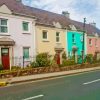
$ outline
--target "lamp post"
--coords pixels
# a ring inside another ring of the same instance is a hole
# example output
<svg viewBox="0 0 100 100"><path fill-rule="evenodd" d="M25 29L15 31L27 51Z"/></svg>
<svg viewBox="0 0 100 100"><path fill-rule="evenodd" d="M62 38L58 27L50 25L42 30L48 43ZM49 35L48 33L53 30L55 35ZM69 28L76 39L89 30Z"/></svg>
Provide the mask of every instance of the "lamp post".
<svg viewBox="0 0 100 100"><path fill-rule="evenodd" d="M85 40L85 28L86 22L86 18L84 18L83 31L83 41L82 52L83 50L82 55L82 63L84 63L84 46L85 42L84 44Z"/></svg>

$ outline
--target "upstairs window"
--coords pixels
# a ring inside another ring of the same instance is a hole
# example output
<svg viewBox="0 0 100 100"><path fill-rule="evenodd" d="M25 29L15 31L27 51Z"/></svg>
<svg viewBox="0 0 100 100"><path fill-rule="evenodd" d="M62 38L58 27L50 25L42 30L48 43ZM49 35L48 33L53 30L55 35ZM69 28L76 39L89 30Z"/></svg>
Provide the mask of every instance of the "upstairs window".
<svg viewBox="0 0 100 100"><path fill-rule="evenodd" d="M89 39L89 45L92 45L92 39Z"/></svg>
<svg viewBox="0 0 100 100"><path fill-rule="evenodd" d="M97 38L95 41L95 45L97 48Z"/></svg>
<svg viewBox="0 0 100 100"><path fill-rule="evenodd" d="M0 19L0 32L3 33L7 33L8 31L7 21L9 20L5 19Z"/></svg>
<svg viewBox="0 0 100 100"><path fill-rule="evenodd" d="M43 31L42 34L42 36L43 40L47 40L48 38L48 32L47 31Z"/></svg>
<svg viewBox="0 0 100 100"><path fill-rule="evenodd" d="M56 42L60 42L60 33L58 32L56 32Z"/></svg>
<svg viewBox="0 0 100 100"><path fill-rule="evenodd" d="M29 31L29 22L23 22L23 31Z"/></svg>
<svg viewBox="0 0 100 100"><path fill-rule="evenodd" d="M75 43L75 34L72 34L72 42Z"/></svg>

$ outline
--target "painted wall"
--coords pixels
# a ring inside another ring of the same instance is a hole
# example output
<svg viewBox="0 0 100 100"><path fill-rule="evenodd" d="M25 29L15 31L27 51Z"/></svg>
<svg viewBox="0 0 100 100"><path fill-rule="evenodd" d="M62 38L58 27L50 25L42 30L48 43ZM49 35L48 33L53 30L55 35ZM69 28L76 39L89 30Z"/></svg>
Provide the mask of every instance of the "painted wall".
<svg viewBox="0 0 100 100"><path fill-rule="evenodd" d="M64 48L65 51L66 49L66 37L65 39L66 34L65 33L66 31L62 29L48 27L42 26L37 25L39 26L36 26L36 36L37 46L36 44L37 49L36 47L37 53L40 53L47 52L51 55L54 55L55 54L55 50L54 49L57 44L59 44ZM48 40L47 41L43 41L42 35L42 31L45 30L48 32ZM60 42L58 43L56 41L56 32L59 32L60 34Z"/></svg>
<svg viewBox="0 0 100 100"><path fill-rule="evenodd" d="M73 31L69 31L66 33L67 41L66 41L68 44L68 55L72 56L72 50L73 46L76 46L78 48L77 55L82 55L82 50L83 40L82 42L83 33L81 32ZM75 37L75 42L73 44L72 37L73 33ZM84 45L84 47L85 47L85 46ZM67 51L67 50L66 49L66 51ZM86 52L85 51L85 53L86 53Z"/></svg>
<svg viewBox="0 0 100 100"><path fill-rule="evenodd" d="M88 36L87 39L87 53L89 54L93 54L94 55L96 51L99 51L100 53L100 37L96 37L95 35L95 37L91 36ZM89 44L89 41L91 38L92 44ZM96 42L97 42L97 43L96 44Z"/></svg>
<svg viewBox="0 0 100 100"><path fill-rule="evenodd" d="M14 63L15 65L22 66L23 66L23 60L22 62L23 52L23 47L29 47L29 55L32 57L34 57L36 52L35 43L35 23L34 19L28 18L17 16L15 16L11 14L4 14L0 13L0 18L3 18L8 19L8 33L0 33L0 38L5 37L7 37L13 39L15 41L15 45L12 47L9 46L10 50L10 58L12 57L16 58L20 58L22 59L17 59ZM23 31L22 24L23 21L29 22L29 32L27 32ZM13 63L14 62L10 63L10 64L14 64ZM27 34L22 34L25 33ZM1 55L0 58L1 60ZM12 49L13 47L13 51Z"/></svg>

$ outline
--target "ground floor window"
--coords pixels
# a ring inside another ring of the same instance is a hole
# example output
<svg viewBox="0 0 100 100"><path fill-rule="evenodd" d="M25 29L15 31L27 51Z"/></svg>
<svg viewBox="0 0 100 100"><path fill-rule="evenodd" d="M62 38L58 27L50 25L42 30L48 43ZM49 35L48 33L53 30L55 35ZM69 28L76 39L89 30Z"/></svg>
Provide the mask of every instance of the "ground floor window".
<svg viewBox="0 0 100 100"><path fill-rule="evenodd" d="M29 57L29 47L24 47L23 50L23 55L25 59L28 59Z"/></svg>

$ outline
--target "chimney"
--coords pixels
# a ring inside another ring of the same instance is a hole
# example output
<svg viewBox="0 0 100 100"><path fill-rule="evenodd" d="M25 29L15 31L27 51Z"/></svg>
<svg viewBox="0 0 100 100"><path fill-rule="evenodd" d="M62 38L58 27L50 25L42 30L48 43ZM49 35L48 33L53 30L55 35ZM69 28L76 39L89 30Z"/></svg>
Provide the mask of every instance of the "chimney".
<svg viewBox="0 0 100 100"><path fill-rule="evenodd" d="M62 15L67 16L65 17L70 18L70 13L67 11L62 11Z"/></svg>
<svg viewBox="0 0 100 100"><path fill-rule="evenodd" d="M93 26L96 27L96 23L93 21L93 22L89 24Z"/></svg>
<svg viewBox="0 0 100 100"><path fill-rule="evenodd" d="M15 0L18 2L22 3L22 0Z"/></svg>

